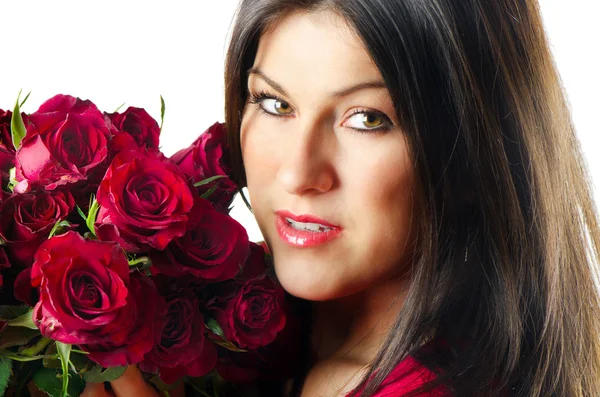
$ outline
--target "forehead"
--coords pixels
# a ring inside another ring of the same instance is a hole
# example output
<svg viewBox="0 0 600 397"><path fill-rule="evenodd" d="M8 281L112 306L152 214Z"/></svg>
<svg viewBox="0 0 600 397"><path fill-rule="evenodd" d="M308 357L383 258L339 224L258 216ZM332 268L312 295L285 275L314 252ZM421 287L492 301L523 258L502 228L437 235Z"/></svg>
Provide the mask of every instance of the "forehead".
<svg viewBox="0 0 600 397"><path fill-rule="evenodd" d="M294 13L280 20L261 36L254 66L259 68L275 80L287 85L304 83L309 80L327 81L327 87L344 86L356 80L374 80L381 79L381 75L359 37L341 16L331 11L320 11L309 13Z"/></svg>

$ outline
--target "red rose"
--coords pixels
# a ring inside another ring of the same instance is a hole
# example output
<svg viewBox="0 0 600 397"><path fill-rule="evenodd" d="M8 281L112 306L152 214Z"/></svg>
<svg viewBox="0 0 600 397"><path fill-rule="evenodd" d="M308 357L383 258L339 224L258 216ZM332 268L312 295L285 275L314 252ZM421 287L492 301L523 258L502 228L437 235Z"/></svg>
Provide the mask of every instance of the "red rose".
<svg viewBox="0 0 600 397"><path fill-rule="evenodd" d="M159 143L160 128L156 121L142 108L130 107L124 112L120 113L105 114L105 118L113 136L111 143L111 149L114 151L148 149L158 149Z"/></svg>
<svg viewBox="0 0 600 397"><path fill-rule="evenodd" d="M141 362L145 355L161 341L161 330L165 327L166 307L164 298L159 294L151 280L144 276L139 275L130 279L128 303L119 316L118 320L108 324L102 331L97 333L97 338L92 342L80 345L81 349L88 352L88 357L93 361L105 367L132 365Z"/></svg>
<svg viewBox="0 0 600 397"><path fill-rule="evenodd" d="M265 275L245 281L232 280L228 286L223 286L223 294L215 297L206 304L223 330L226 338L242 348L254 349L265 346L274 341L278 333L284 328L286 321L284 295L283 289L268 277Z"/></svg>
<svg viewBox="0 0 600 397"><path fill-rule="evenodd" d="M253 242L249 243L250 250L250 254L246 260L243 266L242 272L240 277L245 280L261 276L266 273L269 268L270 263L266 260L268 256L263 246L260 245Z"/></svg>
<svg viewBox="0 0 600 397"><path fill-rule="evenodd" d="M21 271L17 276L14 281L13 292L16 299L32 307L39 301L39 293L37 288L33 288L31 284L31 268L28 267Z"/></svg>
<svg viewBox="0 0 600 397"><path fill-rule="evenodd" d="M96 341L98 334L103 332L103 328L109 327L122 318L123 308L127 305L129 274L129 266L123 251L117 244L85 239L74 231L51 238L42 243L37 252L31 274L33 287L40 287L40 300L34 309L34 318L43 335L65 343L78 344Z"/></svg>
<svg viewBox="0 0 600 397"><path fill-rule="evenodd" d="M66 218L74 207L74 200L70 194L57 191L51 192L40 191L35 194L14 194L0 203L0 237L8 243L6 248L10 258L24 266L32 265L34 255L41 242L47 239L53 227L57 222Z"/></svg>
<svg viewBox="0 0 600 397"><path fill-rule="evenodd" d="M188 290L179 290L167 296L167 310L166 323L162 330L160 341L151 352L147 354L140 366L142 370L152 373L158 372L161 379L167 383L172 383L185 376L199 377L206 374L215 368L217 360L217 351L214 345L205 338L205 328L203 316L200 312L198 299Z"/></svg>
<svg viewBox="0 0 600 397"><path fill-rule="evenodd" d="M210 177L220 175L225 177L216 180L211 183L198 187L199 194L203 194L212 189L215 188L214 192L208 198L215 206L219 211L227 213L237 188L235 183L229 177L231 174L231 167L225 131L225 125L221 123L216 123L207 130L193 143L189 147L174 154L171 158L190 179L195 183L199 182Z"/></svg>
<svg viewBox="0 0 600 397"><path fill-rule="evenodd" d="M34 309L33 318L43 335L64 343L77 344L90 353L88 357L104 366L127 365L139 362L157 341L157 335L164 323L165 303L148 279L129 278L129 265L122 250L117 244L85 239L74 231L44 241L36 255L36 260L31 272L33 287L40 287L40 299Z"/></svg>
<svg viewBox="0 0 600 397"><path fill-rule="evenodd" d="M19 187L19 191L25 191L27 185L38 184L49 190L55 189L57 186L72 183L86 179L89 174L106 160L110 136L102 114L93 103L69 96L63 95L57 95L44 103L37 112L30 115L26 134L16 155L17 163L17 179L24 187Z"/></svg>
<svg viewBox="0 0 600 397"><path fill-rule="evenodd" d="M235 220L227 215L219 212L206 200L197 197L192 211L186 234L182 237L174 239L163 251L152 251L150 255L153 263L160 272L172 276L177 276L189 274L210 281L222 281L232 278L238 273L249 253L249 242L246 230Z"/></svg>
<svg viewBox="0 0 600 397"><path fill-rule="evenodd" d="M307 331L303 328L302 317L294 315L288 311L286 315L286 325L273 342L264 347L244 352L234 352L224 349L219 350L219 359L216 369L220 376L229 382L242 383L254 382L258 379L265 381L281 381L291 377L301 369L302 361L302 354L306 346L302 346L302 333Z"/></svg>
<svg viewBox="0 0 600 397"><path fill-rule="evenodd" d="M113 160L99 188L97 199L101 207L96 223L96 230L100 240L117 241L129 252L140 252L151 247L162 250L175 238L185 234L188 215L194 203L194 196L188 185L187 180L177 167L157 151L146 152L138 151L122 151Z"/></svg>

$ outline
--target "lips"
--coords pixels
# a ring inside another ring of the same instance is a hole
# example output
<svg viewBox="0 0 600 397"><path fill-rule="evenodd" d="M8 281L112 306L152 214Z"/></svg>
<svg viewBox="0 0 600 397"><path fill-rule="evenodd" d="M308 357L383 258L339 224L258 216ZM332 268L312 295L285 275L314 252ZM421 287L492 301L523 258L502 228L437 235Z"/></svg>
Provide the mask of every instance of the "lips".
<svg viewBox="0 0 600 397"><path fill-rule="evenodd" d="M331 241L338 237L343 230L339 227L317 217L310 215L295 215L287 211L277 211L275 225L280 238L287 244L299 248L305 248L319 246Z"/></svg>

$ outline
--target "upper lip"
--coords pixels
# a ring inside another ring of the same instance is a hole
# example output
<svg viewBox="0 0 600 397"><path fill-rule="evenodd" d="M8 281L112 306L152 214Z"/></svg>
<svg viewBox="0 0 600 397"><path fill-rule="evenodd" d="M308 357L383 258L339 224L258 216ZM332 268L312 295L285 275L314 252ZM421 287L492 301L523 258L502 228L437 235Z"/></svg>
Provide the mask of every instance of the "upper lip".
<svg viewBox="0 0 600 397"><path fill-rule="evenodd" d="M321 225L330 228L334 228L339 229L340 227L314 215L306 214L300 215L296 215L286 210L280 210L275 213L282 217L291 219L296 222L309 223L313 223Z"/></svg>

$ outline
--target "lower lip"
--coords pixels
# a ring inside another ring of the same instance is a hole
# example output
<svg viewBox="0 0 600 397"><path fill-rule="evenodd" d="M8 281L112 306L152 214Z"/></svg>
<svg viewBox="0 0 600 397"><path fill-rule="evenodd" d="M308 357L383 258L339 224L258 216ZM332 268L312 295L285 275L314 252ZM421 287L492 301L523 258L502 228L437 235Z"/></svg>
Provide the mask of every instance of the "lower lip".
<svg viewBox="0 0 600 397"><path fill-rule="evenodd" d="M321 245L333 240L339 236L342 230L334 228L328 231L322 232L316 232L305 230L300 230L293 228L282 216L276 216L276 228L279 235L282 240L289 245L300 248L307 248Z"/></svg>

